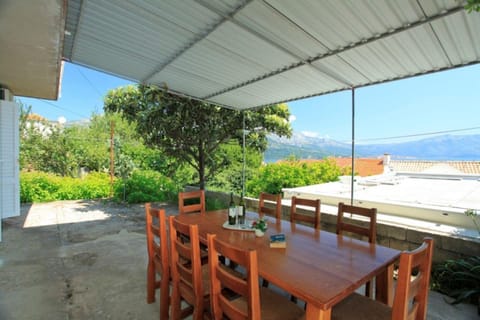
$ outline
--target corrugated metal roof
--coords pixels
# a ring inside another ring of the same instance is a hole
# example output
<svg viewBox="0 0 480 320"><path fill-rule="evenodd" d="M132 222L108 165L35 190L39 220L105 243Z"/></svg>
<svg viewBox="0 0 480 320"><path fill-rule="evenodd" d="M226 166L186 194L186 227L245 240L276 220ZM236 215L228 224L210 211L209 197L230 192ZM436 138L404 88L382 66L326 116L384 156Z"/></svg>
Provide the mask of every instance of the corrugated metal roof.
<svg viewBox="0 0 480 320"><path fill-rule="evenodd" d="M167 87L174 92L238 109L250 108L343 90L388 81L480 62L480 13L466 14L461 2L454 0L416 0L400 1L378 0L363 1L309 0L296 1L280 0L246 1L237 0L157 1L138 0L128 1L69 0L66 27L70 34L64 41L64 59L135 81Z"/></svg>

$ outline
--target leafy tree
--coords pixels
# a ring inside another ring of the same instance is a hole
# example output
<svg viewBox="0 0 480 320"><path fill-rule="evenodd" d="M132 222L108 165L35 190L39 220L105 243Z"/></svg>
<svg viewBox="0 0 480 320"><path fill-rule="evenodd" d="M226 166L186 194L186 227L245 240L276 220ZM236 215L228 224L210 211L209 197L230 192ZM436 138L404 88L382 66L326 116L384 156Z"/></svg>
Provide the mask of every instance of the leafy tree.
<svg viewBox="0 0 480 320"><path fill-rule="evenodd" d="M124 117L130 121L136 122L138 131L148 145L159 147L168 156L175 158L181 163L189 163L197 172L200 188L204 189L206 181L216 173L223 164L221 157L216 153L222 144L233 139L241 140L242 136L242 112L232 110L171 94L154 86L139 85L122 87L110 91L105 98L104 111L109 112L121 112ZM267 145L266 135L271 132L281 136L291 136L291 128L288 122L289 113L288 106L284 105L269 106L253 111L245 111L245 128L249 131L246 138L248 147L264 152Z"/></svg>
<svg viewBox="0 0 480 320"><path fill-rule="evenodd" d="M473 11L480 12L480 0L467 0L467 4L465 6L466 11L469 13L470 13Z"/></svg>
<svg viewBox="0 0 480 320"><path fill-rule="evenodd" d="M216 153L218 158L219 157L223 159L223 164L212 179L208 183L209 189L223 191L230 191L239 194L242 192L243 154L242 147L233 140L230 143L222 144ZM253 179L262 163L262 153L251 148L246 148L246 156L245 175L246 181Z"/></svg>
<svg viewBox="0 0 480 320"><path fill-rule="evenodd" d="M61 126L53 124L38 116L32 116L30 112L31 108L21 104L20 119L20 168L23 169L41 171L55 173L64 176L73 176L77 167L77 163L72 151L74 146L72 141L68 136L68 130Z"/></svg>

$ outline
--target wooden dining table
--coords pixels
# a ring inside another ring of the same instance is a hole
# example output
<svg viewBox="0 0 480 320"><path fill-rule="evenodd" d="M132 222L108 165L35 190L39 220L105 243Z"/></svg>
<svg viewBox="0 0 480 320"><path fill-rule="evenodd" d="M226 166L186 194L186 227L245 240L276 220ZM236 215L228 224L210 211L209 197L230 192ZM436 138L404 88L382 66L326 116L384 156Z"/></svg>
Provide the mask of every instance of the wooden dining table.
<svg viewBox="0 0 480 320"><path fill-rule="evenodd" d="M306 312L306 319L331 319L331 311L333 306L348 296L365 283L375 277L376 291L376 299L391 305L393 300L393 264L399 257L400 251L379 245L324 231L282 220L277 222L274 218L267 218L268 229L263 237L257 237L253 231L243 231L227 229L222 226L227 220L227 210L208 211L204 214L182 214L176 218L185 223L198 225L200 238L202 242L206 243L207 233L215 234L221 239L242 248L251 248L257 250L259 275L266 280L307 303ZM286 240L286 248L270 248L268 236L279 233L285 234ZM258 218L255 213L247 213L247 221Z"/></svg>

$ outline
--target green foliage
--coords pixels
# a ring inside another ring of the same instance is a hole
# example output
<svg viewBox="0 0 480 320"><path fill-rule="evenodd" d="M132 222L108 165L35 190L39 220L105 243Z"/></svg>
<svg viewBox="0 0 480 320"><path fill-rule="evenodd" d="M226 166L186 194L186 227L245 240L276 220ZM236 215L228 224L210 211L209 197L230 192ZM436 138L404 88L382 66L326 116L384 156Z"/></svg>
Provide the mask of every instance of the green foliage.
<svg viewBox="0 0 480 320"><path fill-rule="evenodd" d="M258 196L262 191L275 194L281 193L282 188L288 188L329 182L338 180L338 177L343 173L342 169L337 166L332 159L327 159L321 162L307 163L295 160L291 161L286 161L279 163L268 164L259 169L259 173L251 180L247 184L247 195Z"/></svg>
<svg viewBox="0 0 480 320"><path fill-rule="evenodd" d="M54 196L60 187L60 178L52 174L46 173L28 173L22 172L20 175L20 200L22 203L39 202L45 202L57 200Z"/></svg>
<svg viewBox="0 0 480 320"><path fill-rule="evenodd" d="M216 154L217 157L222 158L222 165L213 177L209 179L208 186L208 190L227 191L233 192L238 195L242 192L243 153L242 148L235 140L231 140L229 143L221 145ZM258 151L254 150L250 148L246 148L246 153L245 176L246 182L254 177L262 163L262 154Z"/></svg>
<svg viewBox="0 0 480 320"><path fill-rule="evenodd" d="M224 209L228 208L228 204L224 201L220 199L206 197L205 202L206 200L206 210L208 211L212 211L217 210Z"/></svg>
<svg viewBox="0 0 480 320"><path fill-rule="evenodd" d="M432 273L432 288L435 290L454 298L453 304L459 303L465 301L478 303L478 299L480 295L480 256L473 256L468 258L455 260L448 260L444 263L435 267Z"/></svg>
<svg viewBox="0 0 480 320"><path fill-rule="evenodd" d="M125 180L125 184L121 181L117 179L114 190L114 195L117 200L125 201L129 203L134 203L149 202L173 200L178 190L172 180L158 172L151 170L135 170L130 177Z"/></svg>
<svg viewBox="0 0 480 320"><path fill-rule="evenodd" d="M472 209L468 209L463 213L469 217L471 218L479 234L480 234L480 227L478 221L477 223L477 219L478 215L477 210Z"/></svg>
<svg viewBox="0 0 480 320"><path fill-rule="evenodd" d="M92 199L96 199L108 197L110 186L109 178L107 174L101 173L92 173L83 178L60 177L53 174L40 172L22 172L20 175L20 200L22 203L39 202L45 202L59 200Z"/></svg>
<svg viewBox="0 0 480 320"><path fill-rule="evenodd" d="M26 120L30 109L26 109L22 104L21 108L20 125L20 168L54 173L63 176L72 176L76 173L77 165L77 160L72 151L74 148L74 142L69 137L69 131L58 125L49 123L48 121L39 119L35 120Z"/></svg>
<svg viewBox="0 0 480 320"><path fill-rule="evenodd" d="M200 187L204 189L206 181L216 173L223 165L224 158L217 153L218 148L224 143L232 139L242 140L243 113L171 94L156 87L139 85L122 87L111 91L106 95L104 108L106 112L119 112L128 120L137 124L137 131L145 140L148 145L161 148L164 154L175 159L177 163L182 164L188 163L196 170ZM245 128L249 131L246 137L248 146L257 150L264 151L267 144L266 133L273 132L281 136L291 136L291 128L288 122L289 112L287 105L277 105L266 107L258 110L245 112Z"/></svg>
<svg viewBox="0 0 480 320"><path fill-rule="evenodd" d="M467 3L464 8L469 13L474 12L472 11L480 12L480 0L467 0Z"/></svg>
<svg viewBox="0 0 480 320"><path fill-rule="evenodd" d="M266 222L264 218L261 218L256 221L253 222L252 227L255 229L257 229L263 232L267 232L266 231L268 227Z"/></svg>

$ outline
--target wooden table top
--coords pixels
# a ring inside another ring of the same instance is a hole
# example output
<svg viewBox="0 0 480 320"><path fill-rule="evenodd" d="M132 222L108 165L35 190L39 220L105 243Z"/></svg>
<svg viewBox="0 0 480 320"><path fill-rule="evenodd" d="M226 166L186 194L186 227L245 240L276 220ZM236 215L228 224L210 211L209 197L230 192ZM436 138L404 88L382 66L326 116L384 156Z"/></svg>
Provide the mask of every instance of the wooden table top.
<svg viewBox="0 0 480 320"><path fill-rule="evenodd" d="M258 251L259 275L270 282L321 310L328 310L373 277L383 272L399 258L400 251L324 231L314 229L310 227L284 221L276 223L274 218L267 217L268 229L264 237L256 237L254 232L230 230L221 227L227 219L227 212L223 210L208 212L204 215L197 214L183 215L177 216L182 222L193 224L198 224L201 241L206 241L207 233L217 234L217 237L243 248L252 248ZM269 236L277 233L285 233L287 245L285 249L269 247ZM247 219L253 219L258 216L249 212Z"/></svg>

